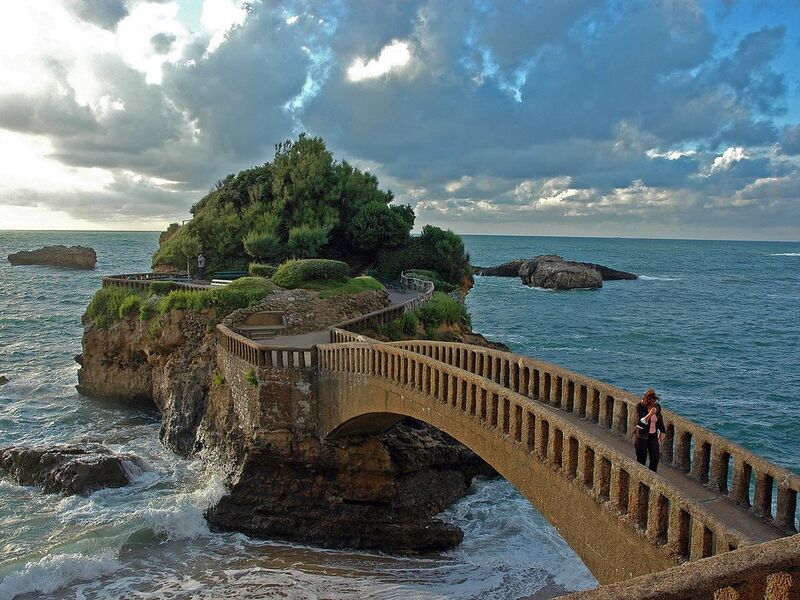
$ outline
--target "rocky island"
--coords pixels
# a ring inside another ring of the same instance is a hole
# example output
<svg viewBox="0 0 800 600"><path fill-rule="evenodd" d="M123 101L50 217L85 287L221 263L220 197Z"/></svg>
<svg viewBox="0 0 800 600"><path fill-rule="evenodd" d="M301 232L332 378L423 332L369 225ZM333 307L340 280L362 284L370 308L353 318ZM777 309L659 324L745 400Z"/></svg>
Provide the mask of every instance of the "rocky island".
<svg viewBox="0 0 800 600"><path fill-rule="evenodd" d="M42 265L91 270L95 268L97 259L96 251L92 248L83 246L75 246L53 245L30 251L22 251L8 255L9 262L13 265Z"/></svg>
<svg viewBox="0 0 800 600"><path fill-rule="evenodd" d="M601 288L604 280L632 280L637 279L637 275L628 272L616 270L606 266L593 263L569 261L558 255L541 255L530 259L518 259L493 267L473 267L475 274L483 276L512 277L519 277L525 285L547 289L564 290L586 288Z"/></svg>
<svg viewBox="0 0 800 600"><path fill-rule="evenodd" d="M444 433L408 418L383 433L326 440L320 433L314 344L331 342L330 327L365 318L361 332L383 339L425 338L482 340L471 331L464 305L420 279L428 303L418 304L419 290L388 290L373 277L356 275L368 268L390 282L408 268L425 269L441 285L457 289L471 284L471 273L462 241L451 232L427 226L420 237L409 237L414 213L407 207L387 206L392 196L377 189L377 180L343 163L322 160L329 179L345 178L350 195L327 206L323 188L301 179L314 176L314 169L289 176L302 162L328 156L320 140L301 138L288 147L281 146L273 163L229 177L194 207L194 219L183 226L171 226L162 236L153 263L158 272L181 267L202 247L210 273L244 266L252 274L220 288L186 287L153 274L123 285L109 278L86 309L78 381L81 394L153 406L162 416L161 441L176 453L225 464L229 493L206 514L210 524L216 528L337 547L371 548L406 554L450 549L461 541L462 531L435 516L466 493L474 475L494 473L478 456ZM324 197L296 209L310 224L283 223L302 199L285 188L293 182L304 192L317 189ZM309 205L325 213L328 224L322 227L309 212ZM218 223L234 223L235 236L219 235Z"/></svg>

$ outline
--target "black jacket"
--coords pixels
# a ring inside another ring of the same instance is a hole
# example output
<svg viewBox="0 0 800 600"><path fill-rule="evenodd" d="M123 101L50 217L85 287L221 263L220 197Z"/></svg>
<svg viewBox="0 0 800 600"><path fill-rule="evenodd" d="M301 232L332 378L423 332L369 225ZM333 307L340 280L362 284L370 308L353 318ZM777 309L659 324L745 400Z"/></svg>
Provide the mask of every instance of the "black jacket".
<svg viewBox="0 0 800 600"><path fill-rule="evenodd" d="M643 438L647 438L649 434L649 422L645 424L640 420L647 416L648 410L641 402L636 405L636 419L637 435ZM665 427L660 404L656 403L657 412L656 413L657 417L656 430L666 434L666 429Z"/></svg>

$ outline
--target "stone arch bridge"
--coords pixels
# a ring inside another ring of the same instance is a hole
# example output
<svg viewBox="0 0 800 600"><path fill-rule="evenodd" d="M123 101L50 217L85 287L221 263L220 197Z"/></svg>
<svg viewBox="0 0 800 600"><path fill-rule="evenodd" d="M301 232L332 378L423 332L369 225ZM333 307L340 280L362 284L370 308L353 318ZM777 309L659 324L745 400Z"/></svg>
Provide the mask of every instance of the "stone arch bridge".
<svg viewBox="0 0 800 600"><path fill-rule="evenodd" d="M797 533L799 476L668 410L663 411L668 432L662 444L662 464L657 475L635 462L630 444L638 396L558 366L524 356L465 344L424 341L383 343L359 334L392 320L431 297L430 283L405 277L405 284L420 294L411 300L330 328L330 342L304 347L261 345L219 324L218 363L230 370L264 372L289 371L313 389L318 414L310 416L322 438L383 432L408 415L450 434L479 455L508 480L553 524L603 585L598 589L573 595L580 599L605 598L800 598L800 537Z"/></svg>

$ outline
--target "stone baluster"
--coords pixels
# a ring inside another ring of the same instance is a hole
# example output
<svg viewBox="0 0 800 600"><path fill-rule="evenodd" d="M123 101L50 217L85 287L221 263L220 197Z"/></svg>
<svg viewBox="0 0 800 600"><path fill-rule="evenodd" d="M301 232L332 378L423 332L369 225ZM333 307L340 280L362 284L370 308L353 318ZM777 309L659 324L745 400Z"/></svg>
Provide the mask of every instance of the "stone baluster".
<svg viewBox="0 0 800 600"><path fill-rule="evenodd" d="M691 460L691 444L692 434L680 428L676 424L674 435L674 450L673 465L678 469L686 473L690 472Z"/></svg>
<svg viewBox="0 0 800 600"><path fill-rule="evenodd" d="M772 509L773 486L774 480L770 474L766 473L759 469L756 471L754 491L753 506L754 514L761 517L770 517Z"/></svg>
<svg viewBox="0 0 800 600"><path fill-rule="evenodd" d="M690 552L690 557L694 560L711 556L714 554L713 541L713 532L702 522L696 518L692 518L692 525L691 543Z"/></svg>
<svg viewBox="0 0 800 600"><path fill-rule="evenodd" d="M630 480L628 472L616 464L612 464L610 492L610 498L612 506L621 514L627 514L630 494ZM577 443L576 445L576 464L577 462ZM570 462L573 457L570 456Z"/></svg>
<svg viewBox="0 0 800 600"><path fill-rule="evenodd" d="M654 543L661 545L667 542L669 519L669 508L670 504L668 498L662 494L658 493L655 497L650 499L649 506L649 512L647 520L647 537Z"/></svg>
<svg viewBox="0 0 800 600"><path fill-rule="evenodd" d="M785 531L792 533L796 532L795 517L797 506L797 491L788 487L780 482L777 487L777 497L776 522L779 527Z"/></svg>
<svg viewBox="0 0 800 600"><path fill-rule="evenodd" d="M709 479L709 470L711 450L711 445L701 437L695 437L694 449L691 466L690 475L702 482L707 482Z"/></svg>
<svg viewBox="0 0 800 600"><path fill-rule="evenodd" d="M736 502L749 508L750 504L749 498L751 473L752 469L751 465L742 458L738 456L734 456L734 467L732 481L732 488L730 496Z"/></svg>
<svg viewBox="0 0 800 600"><path fill-rule="evenodd" d="M673 504L670 513L668 532L668 539L669 549L672 554L688 559L690 555L690 540L691 536L690 525L690 514L678 506Z"/></svg>

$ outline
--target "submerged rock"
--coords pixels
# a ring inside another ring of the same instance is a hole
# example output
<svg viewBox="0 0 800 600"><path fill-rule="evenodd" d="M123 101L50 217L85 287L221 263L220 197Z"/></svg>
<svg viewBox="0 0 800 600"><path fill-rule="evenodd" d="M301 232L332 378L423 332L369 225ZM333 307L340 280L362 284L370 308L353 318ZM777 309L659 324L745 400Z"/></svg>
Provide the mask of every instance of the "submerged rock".
<svg viewBox="0 0 800 600"><path fill-rule="evenodd" d="M8 255L9 262L13 265L44 265L65 267L90 270L96 268L97 254L93 248L81 246L70 246L57 245L48 246L32 251L22 251Z"/></svg>
<svg viewBox="0 0 800 600"><path fill-rule="evenodd" d="M94 444L82 444L80 445L61 445L43 448L16 446L0 448L0 471L4 473L19 485L38 485L46 493L78 494L85 495L102 488L122 487L128 484L132 478L145 470L145 465L142 460L131 454L117 454L100 445Z"/></svg>
<svg viewBox="0 0 800 600"><path fill-rule="evenodd" d="M476 274L484 276L511 277L520 277L523 283L536 287L561 290L581 288L597 288L602 287L602 282L612 280L634 280L638 278L637 274L616 270L601 264L573 261L568 261L557 255L542 255L529 259L516 259L494 267L473 267Z"/></svg>
<svg viewBox="0 0 800 600"><path fill-rule="evenodd" d="M2 375L0 375L0 385L4 385L8 383L9 381L9 380L6 376Z"/></svg>

